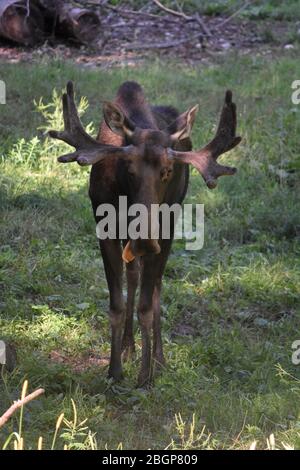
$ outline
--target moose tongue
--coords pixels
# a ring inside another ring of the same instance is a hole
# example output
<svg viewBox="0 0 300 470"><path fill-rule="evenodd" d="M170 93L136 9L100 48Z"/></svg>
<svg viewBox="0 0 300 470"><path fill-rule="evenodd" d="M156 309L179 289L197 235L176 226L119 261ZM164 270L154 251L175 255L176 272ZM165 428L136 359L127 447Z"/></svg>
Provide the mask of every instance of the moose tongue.
<svg viewBox="0 0 300 470"><path fill-rule="evenodd" d="M128 241L128 242L123 250L122 254L122 258L127 264L135 259L135 255L132 252L130 245L130 241Z"/></svg>

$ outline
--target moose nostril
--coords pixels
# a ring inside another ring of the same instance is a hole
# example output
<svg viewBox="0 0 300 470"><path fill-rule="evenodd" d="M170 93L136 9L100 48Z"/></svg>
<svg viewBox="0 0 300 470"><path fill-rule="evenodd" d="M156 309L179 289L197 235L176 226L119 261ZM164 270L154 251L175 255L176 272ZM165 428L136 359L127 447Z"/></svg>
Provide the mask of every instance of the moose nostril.
<svg viewBox="0 0 300 470"><path fill-rule="evenodd" d="M88 164L88 162L86 158L84 157L80 157L77 159L77 163L81 166L89 165Z"/></svg>

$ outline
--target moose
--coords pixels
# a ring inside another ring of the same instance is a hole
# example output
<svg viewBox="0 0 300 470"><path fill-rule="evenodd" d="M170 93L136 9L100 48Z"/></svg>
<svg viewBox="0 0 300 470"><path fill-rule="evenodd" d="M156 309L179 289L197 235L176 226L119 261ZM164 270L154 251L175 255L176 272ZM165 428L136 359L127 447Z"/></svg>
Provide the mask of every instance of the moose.
<svg viewBox="0 0 300 470"><path fill-rule="evenodd" d="M140 203L149 208L153 204L181 204L185 197L189 180L189 164L198 169L209 189L216 188L218 176L235 174L236 168L221 165L216 161L219 156L237 146L242 139L236 135L236 106L232 101L232 91L227 91L215 137L200 150L192 151L191 132L198 108L194 106L181 114L172 106L151 106L146 100L142 87L134 81L127 81L121 85L114 100L103 104L103 118L96 140L85 132L79 117L74 99L74 87L72 81L68 83L62 98L63 106L64 131L48 131L51 137L62 140L75 148L74 152L58 157L60 163L77 162L80 166L91 165L89 192L96 223L100 220L96 210L100 204L110 203L118 210L119 195L127 196L129 204ZM155 372L165 365L161 334L160 301L163 275L174 236L174 224L173 220L170 239L162 238L160 232L157 238L120 240L107 238L99 240L110 297L111 350L109 376L117 381L123 378L122 362L134 354L135 350L133 319L136 291L139 284L139 296L137 314L141 335L142 349L141 366L138 377L138 386L146 387L152 384ZM126 267L127 289L127 303L123 297L122 282L124 265Z"/></svg>

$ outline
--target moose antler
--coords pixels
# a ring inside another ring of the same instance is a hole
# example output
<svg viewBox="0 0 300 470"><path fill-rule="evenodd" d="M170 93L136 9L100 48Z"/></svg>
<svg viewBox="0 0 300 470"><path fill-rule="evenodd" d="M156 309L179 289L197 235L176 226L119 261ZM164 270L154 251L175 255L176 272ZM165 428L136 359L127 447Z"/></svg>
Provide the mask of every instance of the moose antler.
<svg viewBox="0 0 300 470"><path fill-rule="evenodd" d="M211 142L201 149L197 151L185 152L181 152L170 149L168 151L169 158L176 160L178 162L191 164L199 171L209 188L212 189L217 186L217 178L224 175L232 175L236 173L236 168L221 165L217 162L217 158L222 154L236 147L241 142L241 137L236 137L236 105L232 101L232 92L228 90L225 96L225 100L221 114L217 131L215 136Z"/></svg>
<svg viewBox="0 0 300 470"><path fill-rule="evenodd" d="M67 163L76 161L80 166L92 165L100 161L104 158L115 155L120 156L127 154L129 147L118 147L102 144L86 133L80 120L74 99L74 88L73 84L70 80L67 84L67 93L64 93L62 98L63 108L64 130L60 131L50 130L48 133L50 137L61 140L74 147L77 151L58 157L58 161L62 163Z"/></svg>

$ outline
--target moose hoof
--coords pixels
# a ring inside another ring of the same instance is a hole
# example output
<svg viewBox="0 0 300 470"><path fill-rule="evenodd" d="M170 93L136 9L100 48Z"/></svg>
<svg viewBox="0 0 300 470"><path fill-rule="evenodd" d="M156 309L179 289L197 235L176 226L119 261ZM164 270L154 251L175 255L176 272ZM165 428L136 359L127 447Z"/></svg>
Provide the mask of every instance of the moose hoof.
<svg viewBox="0 0 300 470"><path fill-rule="evenodd" d="M113 379L115 382L119 382L123 380L124 379L124 375L123 374L122 369L109 369L108 376L108 378Z"/></svg>

